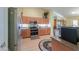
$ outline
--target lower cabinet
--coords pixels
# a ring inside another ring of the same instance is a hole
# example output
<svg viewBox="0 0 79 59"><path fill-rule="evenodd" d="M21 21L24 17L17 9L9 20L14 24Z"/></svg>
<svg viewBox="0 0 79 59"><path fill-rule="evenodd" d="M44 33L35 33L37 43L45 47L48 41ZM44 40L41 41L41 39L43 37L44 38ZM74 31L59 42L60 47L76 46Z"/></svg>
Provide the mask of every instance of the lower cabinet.
<svg viewBox="0 0 79 59"><path fill-rule="evenodd" d="M50 33L50 28L45 28L47 29L39 29L39 32L38 32L40 36L45 35L49 35Z"/></svg>
<svg viewBox="0 0 79 59"><path fill-rule="evenodd" d="M21 37L24 38L30 38L31 37L30 32L31 34L30 29L23 29L21 32ZM47 28L43 29L39 29L38 31L38 35L41 36L46 35L50 35L50 28Z"/></svg>
<svg viewBox="0 0 79 59"><path fill-rule="evenodd" d="M44 29L39 29L38 32L39 37L40 36L44 35Z"/></svg>
<svg viewBox="0 0 79 59"><path fill-rule="evenodd" d="M21 33L22 38L29 38L30 36L30 29L24 29L26 30L22 30Z"/></svg>

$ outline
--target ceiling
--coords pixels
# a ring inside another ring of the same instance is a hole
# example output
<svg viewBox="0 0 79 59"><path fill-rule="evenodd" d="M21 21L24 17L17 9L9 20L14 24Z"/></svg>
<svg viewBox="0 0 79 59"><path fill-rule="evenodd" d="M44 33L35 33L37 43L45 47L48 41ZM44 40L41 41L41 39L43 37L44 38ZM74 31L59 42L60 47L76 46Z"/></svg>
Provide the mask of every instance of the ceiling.
<svg viewBox="0 0 79 59"><path fill-rule="evenodd" d="M66 17L67 16L79 16L79 7L55 7L51 8L51 9L57 12Z"/></svg>

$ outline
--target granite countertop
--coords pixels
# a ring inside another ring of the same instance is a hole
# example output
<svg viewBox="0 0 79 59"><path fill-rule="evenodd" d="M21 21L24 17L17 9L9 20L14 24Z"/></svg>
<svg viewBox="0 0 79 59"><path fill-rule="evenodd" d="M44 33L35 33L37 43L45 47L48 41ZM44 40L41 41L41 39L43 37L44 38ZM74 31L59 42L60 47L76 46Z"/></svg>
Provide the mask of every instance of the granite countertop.
<svg viewBox="0 0 79 59"><path fill-rule="evenodd" d="M49 37L53 39L51 40L56 40L65 45L66 46L70 47L71 48L75 51L78 51L79 50L77 45L76 45L64 40L53 36L54 37Z"/></svg>
<svg viewBox="0 0 79 59"><path fill-rule="evenodd" d="M46 29L51 27L40 27L37 29ZM28 27L19 27L22 29L31 29Z"/></svg>
<svg viewBox="0 0 79 59"><path fill-rule="evenodd" d="M44 25L40 24L36 27L38 27L38 29L43 29L50 28L50 26L48 25ZM20 29L29 29L30 26L27 24L23 24L25 25L24 27L22 23L20 26L19 24Z"/></svg>

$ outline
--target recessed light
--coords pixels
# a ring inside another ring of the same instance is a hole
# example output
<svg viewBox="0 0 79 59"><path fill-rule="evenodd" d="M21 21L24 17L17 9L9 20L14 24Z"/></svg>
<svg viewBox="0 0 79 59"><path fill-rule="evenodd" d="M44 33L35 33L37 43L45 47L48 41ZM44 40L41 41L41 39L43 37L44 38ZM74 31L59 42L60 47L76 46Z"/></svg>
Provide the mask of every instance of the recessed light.
<svg viewBox="0 0 79 59"><path fill-rule="evenodd" d="M76 12L72 12L72 14L76 14Z"/></svg>

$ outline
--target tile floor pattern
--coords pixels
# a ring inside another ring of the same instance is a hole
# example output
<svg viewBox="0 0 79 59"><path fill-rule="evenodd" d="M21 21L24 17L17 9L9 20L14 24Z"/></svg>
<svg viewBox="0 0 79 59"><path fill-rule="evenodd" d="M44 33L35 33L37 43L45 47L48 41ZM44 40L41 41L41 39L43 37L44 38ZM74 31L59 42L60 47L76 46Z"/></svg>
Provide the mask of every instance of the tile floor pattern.
<svg viewBox="0 0 79 59"><path fill-rule="evenodd" d="M50 36L51 37L50 35L43 35L45 36L40 36L39 39L35 39L31 40L31 38L20 39L20 43L18 45L18 49L16 50L21 51L41 51L38 46L39 42L42 40L46 39L50 39L51 40ZM55 40L53 40L54 44L53 42L52 49L54 51L63 51L68 50L66 51L70 50L73 51L73 49L71 49L68 47L62 44ZM61 42L64 42L66 45L71 46L74 48L75 48L75 47L68 43L63 41ZM63 46L65 48L60 47Z"/></svg>
<svg viewBox="0 0 79 59"><path fill-rule="evenodd" d="M18 49L18 51L40 51L39 47L38 46L39 42L42 40L47 39L51 39L50 36L51 35L46 35L44 36L40 36L39 39L35 39L31 40L31 38L29 38L21 39Z"/></svg>

